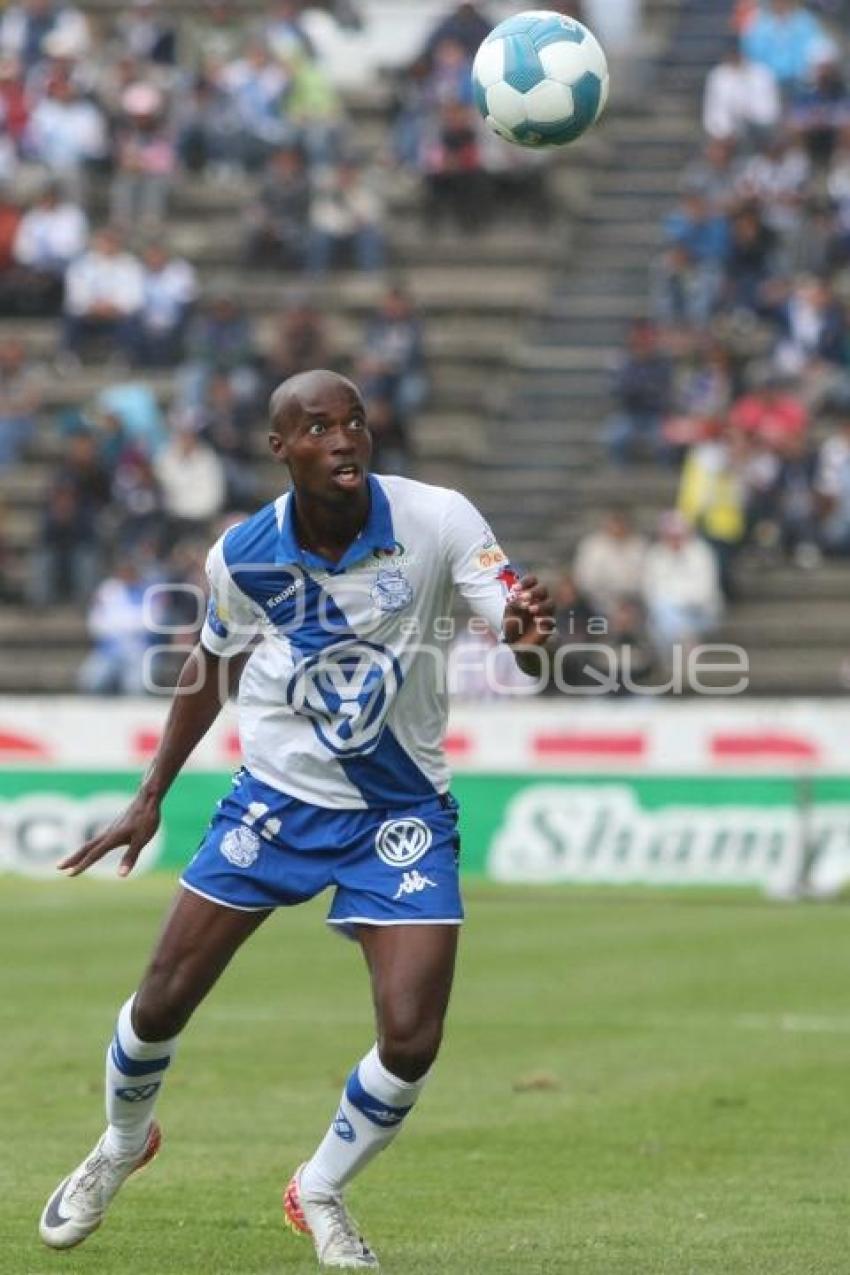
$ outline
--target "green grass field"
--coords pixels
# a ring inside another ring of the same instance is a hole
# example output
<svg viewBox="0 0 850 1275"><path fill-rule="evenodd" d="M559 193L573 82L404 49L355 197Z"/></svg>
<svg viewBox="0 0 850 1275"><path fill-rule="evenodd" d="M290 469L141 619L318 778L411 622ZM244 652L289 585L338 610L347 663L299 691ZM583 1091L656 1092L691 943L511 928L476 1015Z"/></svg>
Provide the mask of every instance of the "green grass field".
<svg viewBox="0 0 850 1275"><path fill-rule="evenodd" d="M404 1135L351 1189L352 1206L390 1275L511 1275L558 1271L586 1275L797 1275L850 1272L850 1003L850 917L841 906L776 907L742 895L545 892L472 888L458 983L442 1063ZM44 1197L101 1131L102 1055L118 1004L131 991L172 886L153 878L117 885L80 881L41 885L0 878L0 927L4 953L0 1002L2 1154L0 1158L0 1273L12 1275L293 1275L315 1269L309 1244L283 1231L279 1209L280 1187L325 1130L346 1072L372 1041L366 982L357 949L326 933L315 906L274 918L246 948L187 1033L159 1106L166 1139L160 1160L122 1193L104 1227L82 1248L60 1256L41 1248L34 1230Z"/></svg>

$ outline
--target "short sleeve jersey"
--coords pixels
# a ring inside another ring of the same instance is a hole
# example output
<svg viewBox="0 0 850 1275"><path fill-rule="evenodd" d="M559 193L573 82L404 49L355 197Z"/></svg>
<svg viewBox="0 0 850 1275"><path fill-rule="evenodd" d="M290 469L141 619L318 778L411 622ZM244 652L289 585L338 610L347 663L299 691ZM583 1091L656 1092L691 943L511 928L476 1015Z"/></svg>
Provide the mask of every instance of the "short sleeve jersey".
<svg viewBox="0 0 850 1275"><path fill-rule="evenodd" d="M329 808L401 808L446 791L450 779L442 747L447 721L447 645L454 590L458 590L474 612L499 634L507 597L517 577L481 514L462 494L398 477L370 476L370 511L366 525L337 565L298 546L292 493L287 493L226 533L211 549L207 563L211 599L201 641L206 649L219 656L237 655L259 637L241 678L238 706L240 737L246 767L261 780L302 801Z"/></svg>

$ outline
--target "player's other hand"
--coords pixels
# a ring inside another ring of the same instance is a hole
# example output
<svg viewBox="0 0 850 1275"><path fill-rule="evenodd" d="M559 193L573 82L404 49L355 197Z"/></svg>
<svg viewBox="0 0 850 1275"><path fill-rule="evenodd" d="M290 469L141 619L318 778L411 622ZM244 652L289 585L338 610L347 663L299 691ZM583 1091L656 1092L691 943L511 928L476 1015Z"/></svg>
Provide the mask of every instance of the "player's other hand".
<svg viewBox="0 0 850 1275"><path fill-rule="evenodd" d="M154 836L160 824L160 804L158 799L141 790L134 798L124 813L103 831L90 839L79 849L59 862L57 868L72 877L81 874L111 851L122 846L128 846L118 866L118 876L125 877L131 872L142 850Z"/></svg>
<svg viewBox="0 0 850 1275"><path fill-rule="evenodd" d="M506 643L511 646L544 646L555 632L554 604L546 587L534 575L525 575L511 590L503 617L503 633Z"/></svg>

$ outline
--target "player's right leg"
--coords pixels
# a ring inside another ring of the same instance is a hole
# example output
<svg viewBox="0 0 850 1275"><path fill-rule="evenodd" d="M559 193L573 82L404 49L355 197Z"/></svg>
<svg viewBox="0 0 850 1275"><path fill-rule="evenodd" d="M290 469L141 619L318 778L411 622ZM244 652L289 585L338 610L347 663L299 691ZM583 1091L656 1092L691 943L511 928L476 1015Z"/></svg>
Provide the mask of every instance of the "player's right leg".
<svg viewBox="0 0 850 1275"><path fill-rule="evenodd" d="M124 1005L107 1052L106 1073L107 1129L90 1154L53 1192L42 1213L39 1230L42 1240L52 1248L68 1248L80 1243L100 1225L108 1205L124 1181L153 1158L159 1148L160 1132L152 1114L164 1075L172 1059L179 1034L240 946L269 914L269 909L245 910L222 905L185 889L180 889L137 993Z"/></svg>

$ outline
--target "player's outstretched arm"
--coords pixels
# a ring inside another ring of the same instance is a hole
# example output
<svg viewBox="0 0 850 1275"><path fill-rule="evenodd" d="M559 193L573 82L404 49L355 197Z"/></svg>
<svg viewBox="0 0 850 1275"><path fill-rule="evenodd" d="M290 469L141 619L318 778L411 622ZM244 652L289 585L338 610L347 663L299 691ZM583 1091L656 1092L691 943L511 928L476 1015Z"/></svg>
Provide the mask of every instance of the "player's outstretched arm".
<svg viewBox="0 0 850 1275"><path fill-rule="evenodd" d="M554 604L546 587L533 575L526 575L513 587L505 608L502 630L505 642L512 650L521 670L531 676L539 674L539 662L534 655L534 649L548 645L553 639L555 633Z"/></svg>
<svg viewBox="0 0 850 1275"><path fill-rule="evenodd" d="M81 874L111 851L122 846L128 846L118 868L118 876L127 876L132 870L142 850L154 836L160 823L160 806L168 790L190 755L218 716L223 702L220 672L221 659L198 644L189 655L183 667L158 750L137 793L125 811L109 827L59 862L58 869L72 876Z"/></svg>

